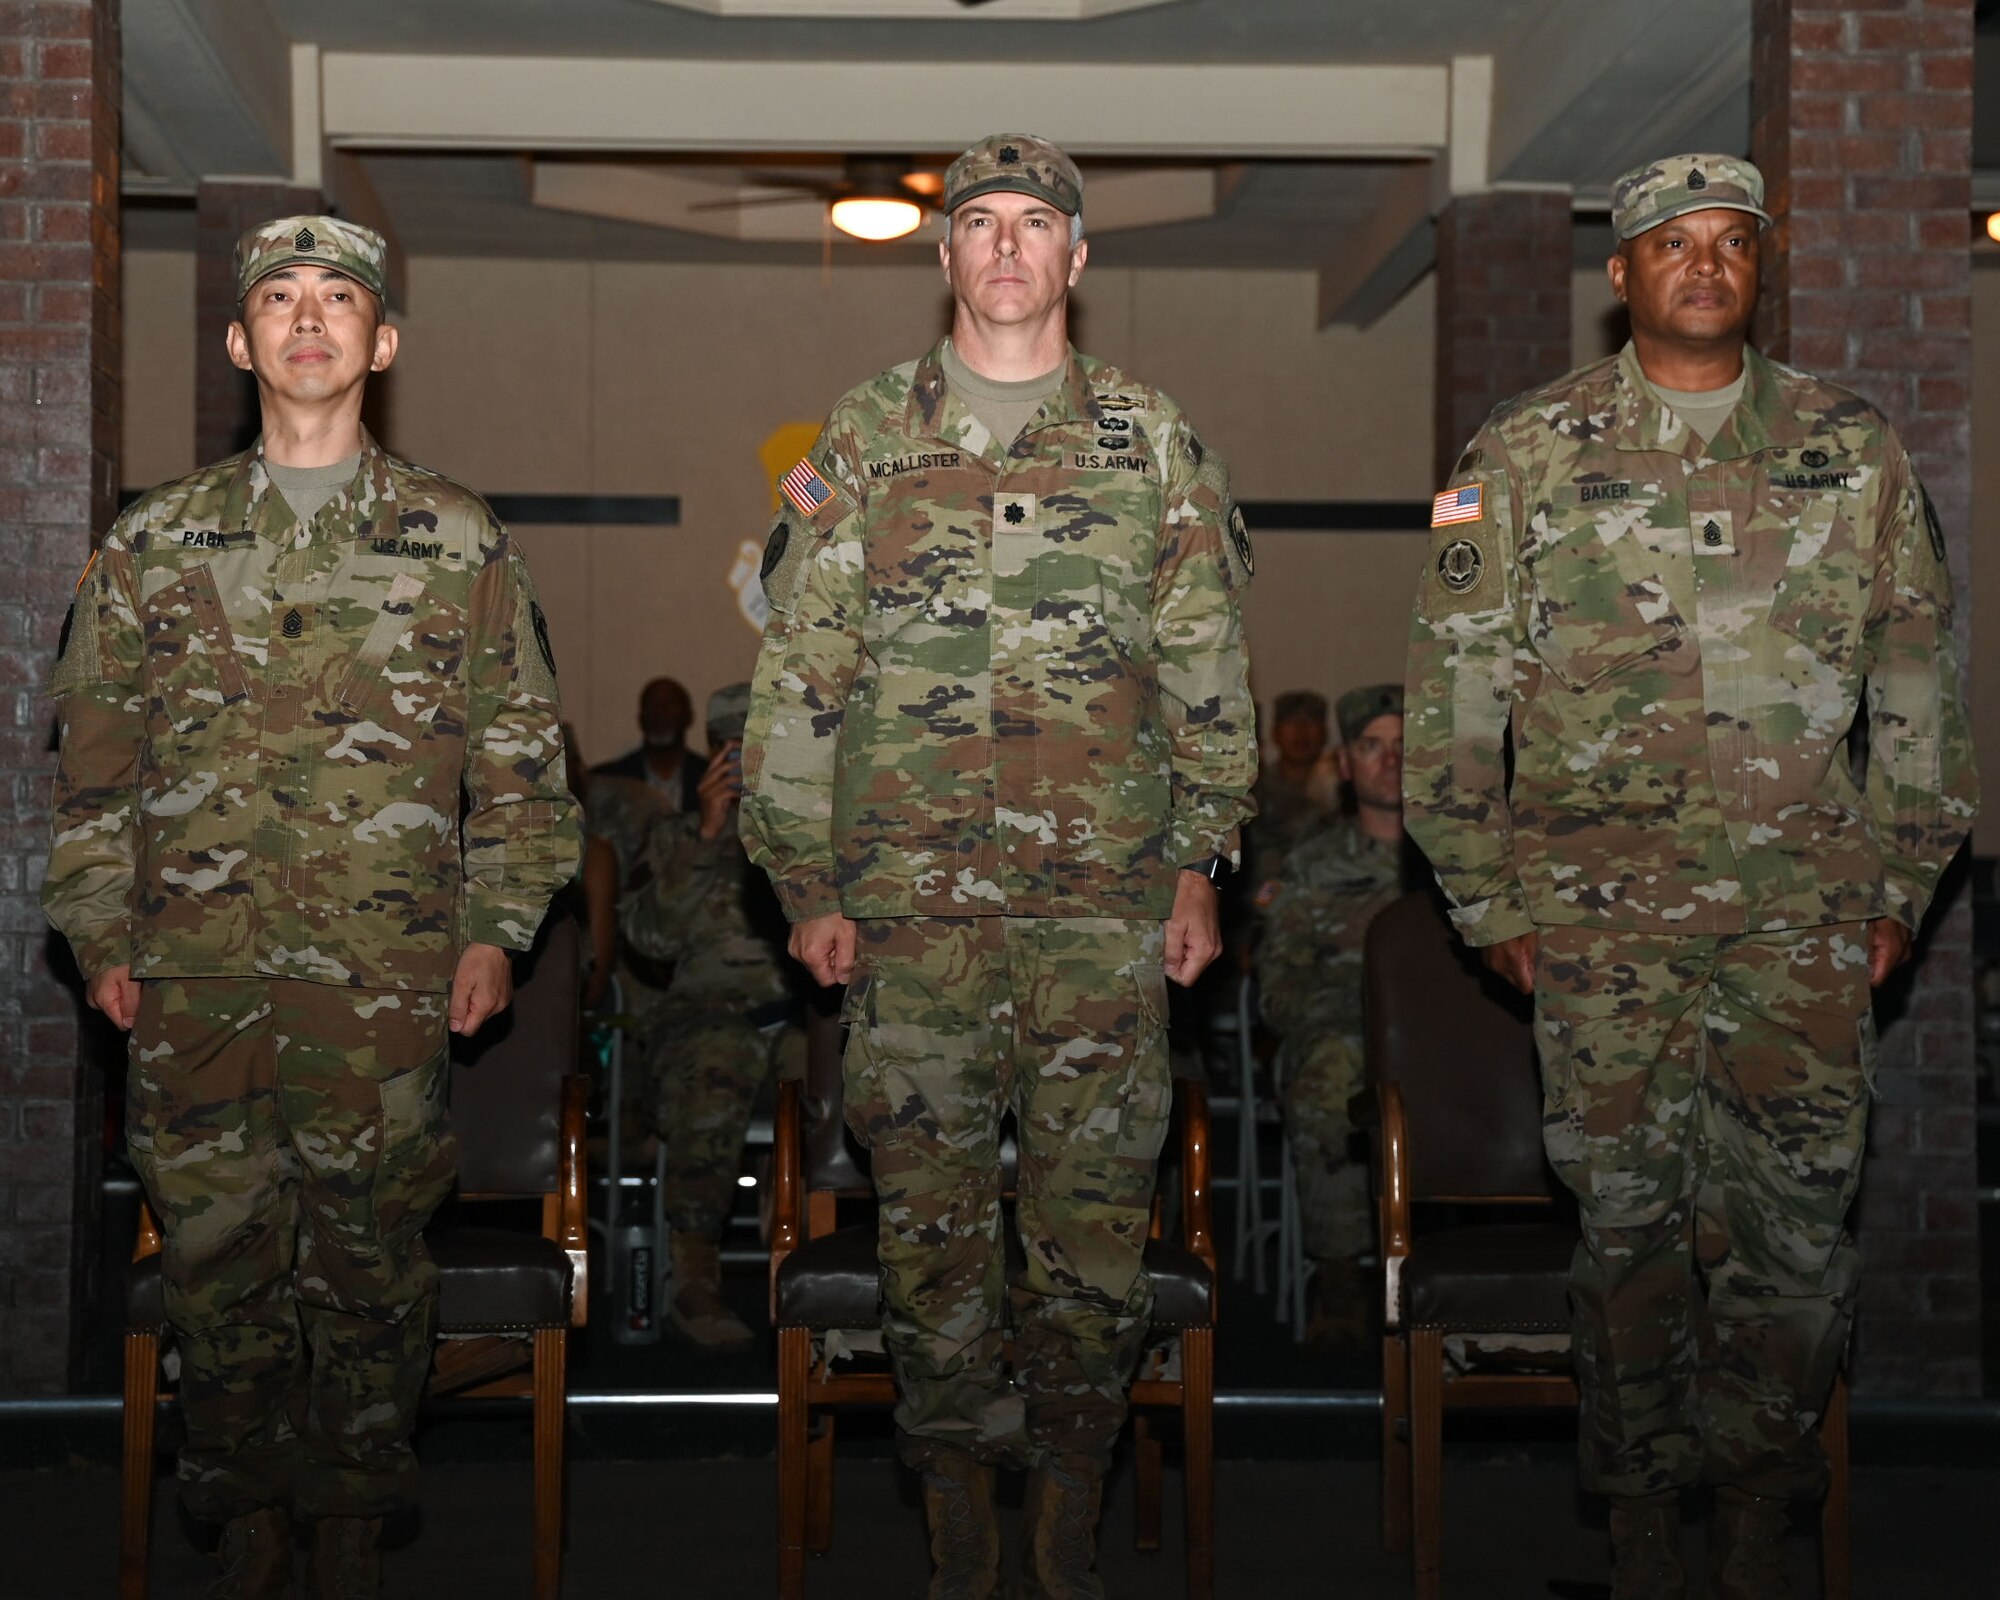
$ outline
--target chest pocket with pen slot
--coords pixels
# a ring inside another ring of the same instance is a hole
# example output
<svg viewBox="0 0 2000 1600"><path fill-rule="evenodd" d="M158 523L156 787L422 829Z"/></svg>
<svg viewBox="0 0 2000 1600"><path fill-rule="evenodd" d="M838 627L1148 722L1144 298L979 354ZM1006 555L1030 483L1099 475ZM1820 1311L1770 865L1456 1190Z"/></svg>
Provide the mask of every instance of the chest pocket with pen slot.
<svg viewBox="0 0 2000 1600"><path fill-rule="evenodd" d="M408 572L397 574L392 580L378 615L373 621L338 692L339 702L348 710L358 712L366 709L377 691L385 669L404 634L416 624L417 603L425 592L424 580Z"/></svg>

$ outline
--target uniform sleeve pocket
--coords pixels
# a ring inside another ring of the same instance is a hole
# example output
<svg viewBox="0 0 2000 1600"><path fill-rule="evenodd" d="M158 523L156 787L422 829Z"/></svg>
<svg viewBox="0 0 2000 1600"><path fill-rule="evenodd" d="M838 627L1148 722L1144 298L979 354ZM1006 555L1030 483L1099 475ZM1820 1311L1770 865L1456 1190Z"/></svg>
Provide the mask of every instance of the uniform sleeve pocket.
<svg viewBox="0 0 2000 1600"><path fill-rule="evenodd" d="M248 697L248 684L212 571L205 562L170 577L146 600L143 610L147 684L177 727L203 714L201 702L228 705Z"/></svg>

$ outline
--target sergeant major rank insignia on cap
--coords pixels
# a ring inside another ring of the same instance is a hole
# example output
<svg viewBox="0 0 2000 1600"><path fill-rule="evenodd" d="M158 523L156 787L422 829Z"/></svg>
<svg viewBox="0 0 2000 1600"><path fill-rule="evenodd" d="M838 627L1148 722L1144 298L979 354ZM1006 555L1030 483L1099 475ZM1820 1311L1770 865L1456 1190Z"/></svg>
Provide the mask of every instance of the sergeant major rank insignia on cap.
<svg viewBox="0 0 2000 1600"><path fill-rule="evenodd" d="M296 236L294 242L295 248L301 252L309 253L317 250L317 241L313 232L308 226L300 230Z"/></svg>

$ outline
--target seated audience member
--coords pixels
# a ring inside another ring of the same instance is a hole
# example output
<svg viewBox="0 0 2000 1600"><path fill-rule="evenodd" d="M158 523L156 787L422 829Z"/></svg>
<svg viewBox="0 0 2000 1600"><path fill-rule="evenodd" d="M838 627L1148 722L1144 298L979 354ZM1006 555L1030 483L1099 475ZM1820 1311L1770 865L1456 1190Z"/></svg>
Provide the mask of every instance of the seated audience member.
<svg viewBox="0 0 2000 1600"><path fill-rule="evenodd" d="M649 960L618 938L618 899L631 875L653 820L663 815L694 815L698 805L696 789L703 767L684 745L693 710L687 689L673 678L660 677L644 686L639 703L640 746L591 769L584 793L586 839L583 870L591 939L591 973L583 996L587 1009L600 1011L616 975L626 1055L625 1100L649 1107L657 1100L663 1047L656 1021L672 977L671 964ZM626 1126L639 1128L644 1118L633 1117Z"/></svg>
<svg viewBox="0 0 2000 1600"><path fill-rule="evenodd" d="M1328 710L1325 697L1315 692L1296 689L1276 696L1269 737L1277 755L1263 763L1255 790L1257 811L1246 831L1246 878L1255 907L1267 906L1290 852L1325 826L1338 810L1338 777L1327 748Z"/></svg>
<svg viewBox="0 0 2000 1600"><path fill-rule="evenodd" d="M1401 814L1402 688L1392 684L1350 691L1337 704L1341 743L1333 755L1337 772L1352 789L1355 807L1292 850L1268 904L1256 962L1262 1016L1281 1039L1281 1103L1294 1162L1306 1253L1314 1265L1309 1341L1359 1346L1366 1335L1372 1288L1359 1263L1373 1243L1366 1165L1355 1156L1349 1101L1363 1085L1362 941L1371 918L1402 894L1409 874Z"/></svg>
<svg viewBox="0 0 2000 1600"><path fill-rule="evenodd" d="M751 685L740 683L715 692L708 704L708 738L713 754L697 786L698 813L666 812L652 819L621 897L620 925L627 942L641 957L672 968L672 981L649 1025L660 1063L655 1124L666 1149L665 1192L674 1280L667 1325L699 1348L741 1348L754 1336L720 1296L719 1242L735 1192L742 1147L756 1097L770 1075L775 1035L796 1016L803 974L785 953L789 927L766 874L751 865L738 832L738 810L743 790L741 751Z"/></svg>

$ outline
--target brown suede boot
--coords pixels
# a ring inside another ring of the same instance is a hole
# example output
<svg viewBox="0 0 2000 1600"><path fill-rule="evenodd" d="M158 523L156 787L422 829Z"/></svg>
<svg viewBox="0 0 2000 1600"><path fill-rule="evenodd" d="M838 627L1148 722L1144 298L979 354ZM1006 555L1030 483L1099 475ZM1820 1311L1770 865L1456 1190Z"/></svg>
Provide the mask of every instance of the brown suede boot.
<svg viewBox="0 0 2000 1600"><path fill-rule="evenodd" d="M1303 1342L1310 1347L1359 1352L1366 1347L1370 1330L1370 1303L1377 1290L1377 1281L1354 1260L1331 1259L1316 1262L1309 1286L1309 1314Z"/></svg>
<svg viewBox="0 0 2000 1600"><path fill-rule="evenodd" d="M1094 1574L1095 1546L1103 1483L1103 1468L1089 1457L1064 1456L1030 1470L1024 1507L1024 1540L1026 1547L1023 1600L1106 1600L1102 1581Z"/></svg>
<svg viewBox="0 0 2000 1600"><path fill-rule="evenodd" d="M226 1521L217 1553L221 1573L208 1592L209 1600L291 1600L293 1569L293 1531L289 1514L283 1507L267 1507Z"/></svg>
<svg viewBox="0 0 2000 1600"><path fill-rule="evenodd" d="M667 1310L667 1323L674 1332L699 1348L711 1350L741 1350L754 1343L754 1333L729 1307L721 1295L719 1251L716 1241L677 1231L670 1235L674 1294Z"/></svg>
<svg viewBox="0 0 2000 1600"><path fill-rule="evenodd" d="M1678 1489L1643 1497L1615 1497L1611 1503L1610 1530L1614 1564L1612 1600L1685 1600L1687 1577L1679 1549L1680 1497Z"/></svg>
<svg viewBox="0 0 2000 1600"><path fill-rule="evenodd" d="M381 1518L329 1517L316 1520L305 1595L306 1600L380 1600L382 1593Z"/></svg>
<svg viewBox="0 0 2000 1600"><path fill-rule="evenodd" d="M1000 1583L999 1536L994 1504L994 1470L959 1452L942 1452L920 1470L934 1569L926 1600L996 1600Z"/></svg>
<svg viewBox="0 0 2000 1600"><path fill-rule="evenodd" d="M1717 1489L1707 1565L1708 1600L1788 1600L1795 1594L1785 1571L1784 1544L1790 1521L1788 1502L1781 1499L1759 1496L1728 1486Z"/></svg>

